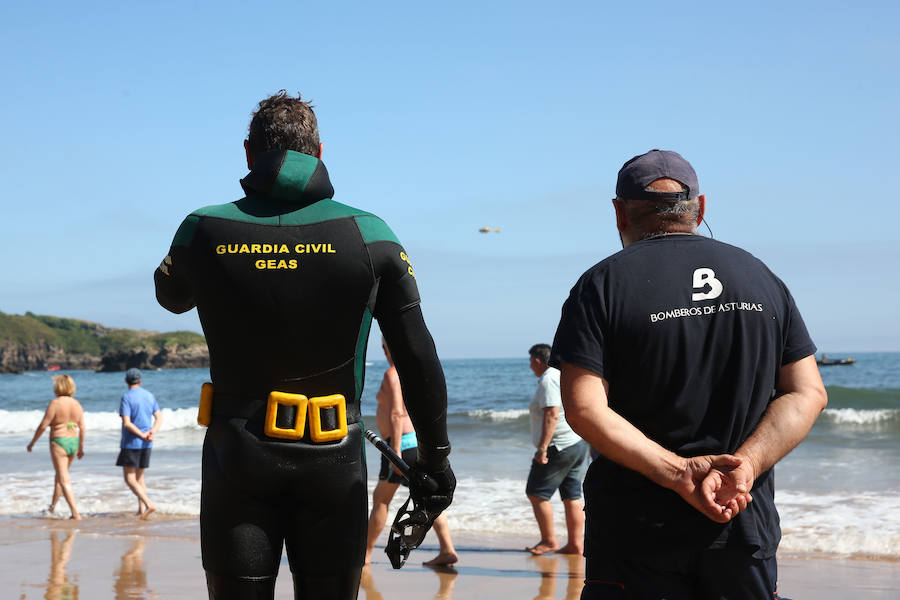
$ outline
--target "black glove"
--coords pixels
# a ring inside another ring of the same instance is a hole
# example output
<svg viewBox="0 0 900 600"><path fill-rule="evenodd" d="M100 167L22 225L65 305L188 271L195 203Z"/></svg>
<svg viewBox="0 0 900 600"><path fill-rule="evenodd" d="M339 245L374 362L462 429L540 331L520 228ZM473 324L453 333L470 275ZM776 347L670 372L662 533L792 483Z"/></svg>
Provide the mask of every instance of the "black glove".
<svg viewBox="0 0 900 600"><path fill-rule="evenodd" d="M418 505L425 509L431 519L435 518L451 504L456 484L456 479L448 461L444 460L444 466L436 469L428 467L421 462L411 466L409 474L409 483L410 495Z"/></svg>

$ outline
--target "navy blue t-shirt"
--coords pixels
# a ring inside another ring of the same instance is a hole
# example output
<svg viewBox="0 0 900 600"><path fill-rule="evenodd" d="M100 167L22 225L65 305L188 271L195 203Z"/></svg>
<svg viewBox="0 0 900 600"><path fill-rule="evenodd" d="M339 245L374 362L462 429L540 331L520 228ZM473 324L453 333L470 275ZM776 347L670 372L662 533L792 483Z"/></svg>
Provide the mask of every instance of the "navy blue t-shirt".
<svg viewBox="0 0 900 600"><path fill-rule="evenodd" d="M771 400L780 367L814 354L816 350L787 287L760 261L740 248L696 235L670 235L637 242L593 266L577 281L564 305L550 360L552 366L568 363L597 373L609 382L609 406L656 442L681 456L732 453L751 435ZM774 478L771 470L759 476L752 491L754 502L726 526L711 521L670 490L663 489L637 473L601 457L591 465L584 486L591 527L586 545L586 555L611 551L647 554L656 551L741 545L754 547L757 556L773 556L780 539L780 526L774 504Z"/></svg>

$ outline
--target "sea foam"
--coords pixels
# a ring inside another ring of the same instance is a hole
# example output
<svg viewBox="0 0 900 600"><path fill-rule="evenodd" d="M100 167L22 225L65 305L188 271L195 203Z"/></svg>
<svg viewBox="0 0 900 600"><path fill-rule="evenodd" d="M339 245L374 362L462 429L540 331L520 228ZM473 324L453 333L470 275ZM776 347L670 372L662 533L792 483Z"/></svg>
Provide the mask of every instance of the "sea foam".
<svg viewBox="0 0 900 600"><path fill-rule="evenodd" d="M528 415L529 411L526 409L511 409L503 410L479 409L478 410L466 411L465 415L478 419L494 421L508 421L515 420Z"/></svg>
<svg viewBox="0 0 900 600"><path fill-rule="evenodd" d="M776 502L781 518L783 536L780 550L801 553L822 553L895 559L900 557L900 497L893 493L880 494L865 492L857 492L814 494L795 491L776 491Z"/></svg>
<svg viewBox="0 0 900 600"><path fill-rule="evenodd" d="M900 410L892 409L879 409L869 410L849 408L839 408L837 409L826 409L821 418L827 421L837 424L843 424L864 425L885 423L893 421L900 422Z"/></svg>
<svg viewBox="0 0 900 600"><path fill-rule="evenodd" d="M0 409L0 434L29 433L33 432L42 419L44 412L39 410L32 410L10 411ZM161 411L164 429L197 429L197 408L183 408L173 409L163 408ZM89 432L120 431L122 426L122 418L115 412L95 412L85 411L85 427Z"/></svg>

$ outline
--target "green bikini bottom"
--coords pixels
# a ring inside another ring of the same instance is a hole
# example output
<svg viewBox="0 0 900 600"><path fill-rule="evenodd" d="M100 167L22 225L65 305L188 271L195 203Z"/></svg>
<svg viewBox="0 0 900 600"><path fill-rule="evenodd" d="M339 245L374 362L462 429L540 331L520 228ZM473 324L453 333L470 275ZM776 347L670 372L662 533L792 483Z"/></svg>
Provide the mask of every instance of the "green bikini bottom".
<svg viewBox="0 0 900 600"><path fill-rule="evenodd" d="M70 457L76 454L79 446L79 437L57 437L51 439L51 442L60 446L66 453Z"/></svg>

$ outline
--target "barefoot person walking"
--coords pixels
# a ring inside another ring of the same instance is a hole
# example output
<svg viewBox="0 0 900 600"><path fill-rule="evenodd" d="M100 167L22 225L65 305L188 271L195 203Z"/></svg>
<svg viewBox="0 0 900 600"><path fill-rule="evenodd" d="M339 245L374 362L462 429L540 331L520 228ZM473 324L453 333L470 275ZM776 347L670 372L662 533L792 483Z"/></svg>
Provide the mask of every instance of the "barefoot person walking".
<svg viewBox="0 0 900 600"><path fill-rule="evenodd" d="M541 536L540 542L525 549L535 556L550 552L566 554L581 554L583 550L584 518L581 487L588 464L589 446L569 426L565 418L560 395L559 371L548 365L551 348L548 344L536 344L529 349L530 367L535 376L539 378L538 388L529 407L533 442L536 448L526 486L526 495L531 503ZM567 543L561 548L556 537L550 498L558 490L563 503L568 537Z"/></svg>
<svg viewBox="0 0 900 600"><path fill-rule="evenodd" d="M116 462L116 466L122 466L125 483L138 498L138 514L141 519L146 519L156 508L149 499L144 476L145 469L149 467L150 456L155 434L162 424L161 411L154 395L142 387L142 372L136 368L131 368L126 371L125 380L129 388L122 396L119 413L122 419L121 449Z"/></svg>
<svg viewBox="0 0 900 600"><path fill-rule="evenodd" d="M84 456L83 448L85 432L84 413L81 405L73 396L76 390L75 383L69 375L59 375L53 378L55 397L49 404L32 440L27 446L27 451L31 452L34 445L48 426L50 427L50 453L55 470L54 491L48 510L52 513L61 494L70 507L72 519L80 520L70 480L69 469L76 456L80 459Z"/></svg>
<svg viewBox="0 0 900 600"><path fill-rule="evenodd" d="M417 438L403 400L399 376L386 342L382 339L382 346L388 365L383 377L382 383L376 395L377 404L376 419L379 431L397 455L401 455L407 464L415 464L417 460ZM378 482L373 492L373 504L368 523L367 542L365 560L366 565L370 564L375 544L387 521L390 503L400 485L407 485L404 479L386 457L382 456ZM437 556L422 564L433 567L454 565L458 560L450 534L446 513L442 513L434 520L433 527L439 543L439 552Z"/></svg>

